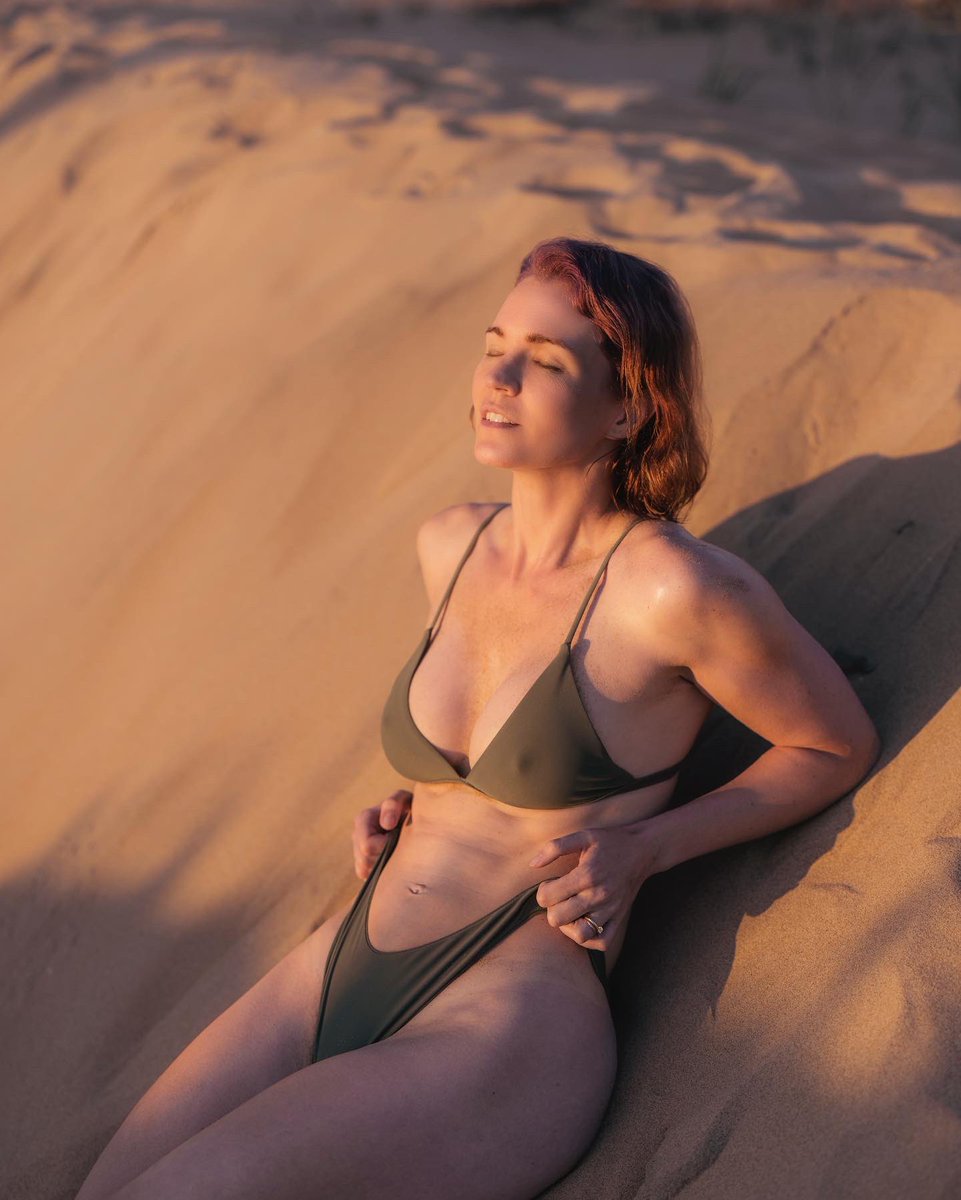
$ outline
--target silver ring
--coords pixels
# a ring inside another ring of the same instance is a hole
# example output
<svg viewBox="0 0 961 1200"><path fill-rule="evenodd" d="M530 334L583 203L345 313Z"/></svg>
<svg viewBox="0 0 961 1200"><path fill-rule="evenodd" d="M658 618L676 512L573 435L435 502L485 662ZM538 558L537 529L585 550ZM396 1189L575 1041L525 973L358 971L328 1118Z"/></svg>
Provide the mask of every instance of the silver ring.
<svg viewBox="0 0 961 1200"><path fill-rule="evenodd" d="M596 934L599 936L603 933L604 926L599 924L588 914L584 914L582 918L587 921L593 928Z"/></svg>

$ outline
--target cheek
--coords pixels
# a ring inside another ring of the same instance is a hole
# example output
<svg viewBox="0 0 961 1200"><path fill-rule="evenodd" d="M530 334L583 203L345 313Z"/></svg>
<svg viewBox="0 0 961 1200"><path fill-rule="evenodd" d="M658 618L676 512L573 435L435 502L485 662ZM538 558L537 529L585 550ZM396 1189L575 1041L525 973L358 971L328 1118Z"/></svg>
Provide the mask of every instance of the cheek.
<svg viewBox="0 0 961 1200"><path fill-rule="evenodd" d="M566 432L569 437L582 439L590 433L593 424L596 420L596 405L587 400L573 384L555 388L552 398L552 405L557 425Z"/></svg>
<svg viewBox="0 0 961 1200"><path fill-rule="evenodd" d="M488 373L485 364L481 361L474 370L472 378L472 391L475 396L486 394L490 394L493 390L493 381L488 377Z"/></svg>
<svg viewBox="0 0 961 1200"><path fill-rule="evenodd" d="M525 423L533 441L551 455L567 456L579 453L590 436L589 427L585 425L583 416L571 402L556 396L551 403L537 407L536 413L531 413Z"/></svg>

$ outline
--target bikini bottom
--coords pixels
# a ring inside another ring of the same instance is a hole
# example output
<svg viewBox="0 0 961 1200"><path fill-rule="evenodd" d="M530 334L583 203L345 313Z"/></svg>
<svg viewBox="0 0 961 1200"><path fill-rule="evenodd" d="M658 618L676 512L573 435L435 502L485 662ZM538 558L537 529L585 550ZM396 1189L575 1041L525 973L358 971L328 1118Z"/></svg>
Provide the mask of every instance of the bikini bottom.
<svg viewBox="0 0 961 1200"><path fill-rule="evenodd" d="M398 1030L449 984L507 936L545 908L536 901L538 883L532 884L487 914L453 932L423 944L394 951L379 951L370 944L368 925L369 907L376 883L399 840L401 823L391 829L375 864L338 929L326 962L312 1063L384 1039ZM604 950L587 947L594 970L609 996Z"/></svg>

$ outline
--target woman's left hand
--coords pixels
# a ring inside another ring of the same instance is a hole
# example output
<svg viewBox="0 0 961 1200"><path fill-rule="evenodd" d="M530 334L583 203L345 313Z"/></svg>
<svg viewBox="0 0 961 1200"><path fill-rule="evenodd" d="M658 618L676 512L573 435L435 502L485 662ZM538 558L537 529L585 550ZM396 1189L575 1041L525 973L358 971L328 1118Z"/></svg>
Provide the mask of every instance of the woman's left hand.
<svg viewBox="0 0 961 1200"><path fill-rule="evenodd" d="M567 874L541 882L536 893L537 902L547 909L547 921L583 947L607 950L612 946L626 922L639 889L652 872L657 850L644 833L643 822L631 825L595 828L581 830L547 841L530 861L530 866L544 866L561 856L579 853L579 862ZM589 915L604 931L599 935L583 917Z"/></svg>

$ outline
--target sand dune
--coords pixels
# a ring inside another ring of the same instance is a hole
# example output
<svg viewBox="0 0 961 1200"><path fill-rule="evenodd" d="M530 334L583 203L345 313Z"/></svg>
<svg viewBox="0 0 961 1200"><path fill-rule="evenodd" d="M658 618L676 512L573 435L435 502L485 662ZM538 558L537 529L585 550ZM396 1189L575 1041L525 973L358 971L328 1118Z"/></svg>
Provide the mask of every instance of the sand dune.
<svg viewBox="0 0 961 1200"><path fill-rule="evenodd" d="M846 670L884 737L884 756L862 787L801 827L679 866L643 887L613 990L623 1063L605 1129L581 1164L547 1193L552 1199L945 1197L961 1186L960 776L961 176L950 77L955 40L894 16L844 31L829 15L768 15L763 24L640 14L622 3L512 20L451 5L379 12L374 5L20 5L0 24L0 540L5 548L0 713L3 747L0 1191L8 1197L69 1197L123 1115L186 1042L356 889L349 850L352 815L398 785L377 744L380 704L425 615L412 534L427 513L459 500L506 497L508 482L474 463L466 409L483 329L533 242L557 234L602 238L670 269L691 299L702 340L713 429L712 471L687 525L752 562ZM740 771L757 740L719 712L681 785L680 800Z"/></svg>

